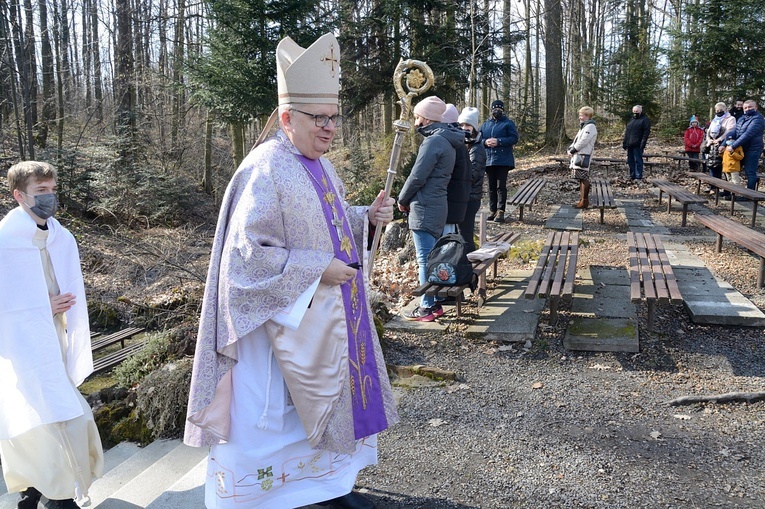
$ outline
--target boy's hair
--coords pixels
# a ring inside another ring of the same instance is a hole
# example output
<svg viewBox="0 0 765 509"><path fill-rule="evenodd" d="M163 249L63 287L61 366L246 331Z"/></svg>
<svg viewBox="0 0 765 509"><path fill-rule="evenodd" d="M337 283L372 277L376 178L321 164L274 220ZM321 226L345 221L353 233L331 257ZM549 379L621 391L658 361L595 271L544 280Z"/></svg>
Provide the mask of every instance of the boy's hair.
<svg viewBox="0 0 765 509"><path fill-rule="evenodd" d="M48 163L35 161L24 161L14 165L8 170L7 177L9 187L12 192L17 189L25 193L30 180L33 178L39 181L44 181L52 179L57 181L57 174L55 168Z"/></svg>

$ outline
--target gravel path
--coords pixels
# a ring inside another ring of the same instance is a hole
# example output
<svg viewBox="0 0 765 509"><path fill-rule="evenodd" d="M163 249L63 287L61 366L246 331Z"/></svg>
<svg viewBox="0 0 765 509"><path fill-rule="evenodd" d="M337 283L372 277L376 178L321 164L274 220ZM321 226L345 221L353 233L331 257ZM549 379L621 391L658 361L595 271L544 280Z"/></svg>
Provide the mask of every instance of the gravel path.
<svg viewBox="0 0 765 509"><path fill-rule="evenodd" d="M666 402L680 396L765 391L765 330L754 328L693 325L682 307L658 306L656 332L646 332L644 305L640 310L640 354L568 352L561 345L570 311L564 307L559 322L551 327L547 311L541 318L536 339L529 348L464 338L456 321L446 334L386 332L385 350L388 363L400 365L420 364L456 372L456 382L399 388L401 423L380 436L380 464L361 473L356 487L367 492L379 508L539 508L562 507L609 508L756 508L765 507L765 402L668 406ZM680 212L668 213L656 204L648 183L615 182L616 197L642 199L650 218L675 234L702 239L687 244L711 269L762 308L763 294L751 280L759 262L742 250L730 247L723 256L714 253L713 238L702 226L679 227ZM626 266L626 247L617 234L627 232L622 216L607 212L605 226L597 223L597 211L587 211L579 264ZM553 180L542 196L549 204L566 203L575 199L575 184L565 178L567 172L529 164L510 175L518 181L541 172ZM524 239L544 239L545 206L538 206L521 222L495 226L520 230ZM529 268L531 262L507 260L502 269ZM400 281L411 277L411 266L405 265Z"/></svg>

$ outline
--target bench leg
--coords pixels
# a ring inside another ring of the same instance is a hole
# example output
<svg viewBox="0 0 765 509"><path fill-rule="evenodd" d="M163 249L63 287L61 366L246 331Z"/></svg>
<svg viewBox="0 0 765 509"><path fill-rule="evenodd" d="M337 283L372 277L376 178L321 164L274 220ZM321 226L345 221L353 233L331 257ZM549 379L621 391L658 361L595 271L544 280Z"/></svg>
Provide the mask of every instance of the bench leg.
<svg viewBox="0 0 765 509"><path fill-rule="evenodd" d="M550 315L550 323L553 324L557 322L558 312L558 305L559 297L550 295L549 299Z"/></svg>
<svg viewBox="0 0 765 509"><path fill-rule="evenodd" d="M751 222L751 227L754 228L756 224L756 216L758 205L758 201L753 201L753 210Z"/></svg>
<svg viewBox="0 0 765 509"><path fill-rule="evenodd" d="M523 215L524 207L523 205L519 205L519 221L522 222L523 220Z"/></svg>
<svg viewBox="0 0 765 509"><path fill-rule="evenodd" d="M716 246L716 252L719 253L720 253L722 249L723 235L718 233L717 237Z"/></svg>
<svg viewBox="0 0 765 509"><path fill-rule="evenodd" d="M652 299L647 299L648 315L648 330L653 332L654 321L656 304L656 300Z"/></svg>
<svg viewBox="0 0 765 509"><path fill-rule="evenodd" d="M685 203L682 208L682 215L681 226L686 226L687 214L688 209L688 205L689 204Z"/></svg>
<svg viewBox="0 0 765 509"><path fill-rule="evenodd" d="M663 192L662 189L659 189L658 198L658 204L660 205L662 201L662 196Z"/></svg>
<svg viewBox="0 0 765 509"><path fill-rule="evenodd" d="M672 199L671 195L668 194L667 197L668 198L667 213L670 213L671 211L671 205Z"/></svg>
<svg viewBox="0 0 765 509"><path fill-rule="evenodd" d="M605 207L603 206L604 207L600 207L600 223L603 224L604 224L604 215Z"/></svg>
<svg viewBox="0 0 765 509"><path fill-rule="evenodd" d="M463 296L460 292L455 298L456 302L456 317L460 318L461 314L461 309Z"/></svg>
<svg viewBox="0 0 765 509"><path fill-rule="evenodd" d="M757 288L762 288L765 282L765 257L760 257L760 268L758 276Z"/></svg>
<svg viewBox="0 0 765 509"><path fill-rule="evenodd" d="M701 193L700 189L701 185L701 180L698 180L697 184L697 188L696 193L698 195L702 194Z"/></svg>

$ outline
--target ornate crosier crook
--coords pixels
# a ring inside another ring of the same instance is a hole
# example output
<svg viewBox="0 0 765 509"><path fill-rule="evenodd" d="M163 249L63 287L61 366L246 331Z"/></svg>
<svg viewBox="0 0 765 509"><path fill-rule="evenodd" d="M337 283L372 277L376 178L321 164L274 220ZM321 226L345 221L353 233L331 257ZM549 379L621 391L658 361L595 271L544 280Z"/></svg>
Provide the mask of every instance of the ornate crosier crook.
<svg viewBox="0 0 765 509"><path fill-rule="evenodd" d="M418 60L409 59L401 60L394 71L393 80L395 89L399 98L398 102L401 106L401 113L399 118L392 123L396 131L390 160L384 192L383 200L387 198L390 194L400 156L402 146L405 135L412 128L409 119L412 99L428 90L434 84L434 76L432 71L426 63ZM374 261L382 230L381 224L375 230L368 261L368 278L371 279L373 273ZM402 82L406 78L407 93Z"/></svg>

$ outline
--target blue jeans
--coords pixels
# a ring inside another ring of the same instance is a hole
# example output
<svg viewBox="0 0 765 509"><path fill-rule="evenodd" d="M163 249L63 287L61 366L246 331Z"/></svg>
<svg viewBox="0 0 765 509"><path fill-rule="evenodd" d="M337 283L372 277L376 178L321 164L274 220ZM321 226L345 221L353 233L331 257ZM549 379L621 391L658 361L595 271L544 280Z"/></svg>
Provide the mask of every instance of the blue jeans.
<svg viewBox="0 0 765 509"><path fill-rule="evenodd" d="M758 148L755 150L746 150L744 153L744 158L742 161L742 171L746 174L747 180L747 188L754 190L756 188L757 180L757 170L759 161L759 157L762 152L762 148Z"/></svg>
<svg viewBox="0 0 765 509"><path fill-rule="evenodd" d="M627 160L630 172L630 177L640 179L643 175L643 148L639 147L628 147L627 152Z"/></svg>
<svg viewBox="0 0 765 509"><path fill-rule="evenodd" d="M437 240L438 239L425 230L412 230L413 237L416 253L418 267L419 285L425 285L427 276L427 259ZM420 306L424 308L429 308L434 306L436 297L423 294L421 298Z"/></svg>

